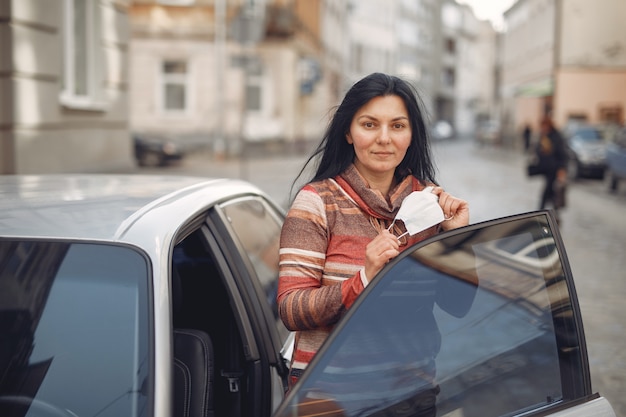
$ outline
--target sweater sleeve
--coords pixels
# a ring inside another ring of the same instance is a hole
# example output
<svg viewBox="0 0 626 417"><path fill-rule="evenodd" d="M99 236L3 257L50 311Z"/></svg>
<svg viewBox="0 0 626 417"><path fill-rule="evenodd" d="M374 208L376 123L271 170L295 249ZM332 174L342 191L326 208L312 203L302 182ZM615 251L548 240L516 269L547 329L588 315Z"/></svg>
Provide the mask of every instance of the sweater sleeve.
<svg viewBox="0 0 626 417"><path fill-rule="evenodd" d="M279 313L286 327L291 331L325 328L335 324L364 288L359 274L342 282L325 283L323 276L330 233L325 208L326 204L314 188L307 186L298 193L288 213L282 228L280 246L279 280L277 298Z"/></svg>

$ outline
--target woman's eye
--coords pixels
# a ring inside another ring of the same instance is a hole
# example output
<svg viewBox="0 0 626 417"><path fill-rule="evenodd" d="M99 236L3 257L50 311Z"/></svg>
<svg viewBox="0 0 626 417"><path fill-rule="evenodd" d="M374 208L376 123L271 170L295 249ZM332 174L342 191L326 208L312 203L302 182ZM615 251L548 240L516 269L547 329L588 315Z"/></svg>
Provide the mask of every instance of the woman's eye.
<svg viewBox="0 0 626 417"><path fill-rule="evenodd" d="M405 125L401 123L397 123L393 125L394 129L400 129L404 128Z"/></svg>
<svg viewBox="0 0 626 417"><path fill-rule="evenodd" d="M362 125L367 128L371 128L374 127L374 123L372 122L366 122Z"/></svg>

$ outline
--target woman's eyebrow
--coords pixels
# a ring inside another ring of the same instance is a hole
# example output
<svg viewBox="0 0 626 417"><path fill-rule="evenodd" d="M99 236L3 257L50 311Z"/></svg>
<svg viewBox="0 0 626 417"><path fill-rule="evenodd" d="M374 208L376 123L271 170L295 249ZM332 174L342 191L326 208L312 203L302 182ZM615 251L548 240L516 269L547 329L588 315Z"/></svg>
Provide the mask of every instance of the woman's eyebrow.
<svg viewBox="0 0 626 417"><path fill-rule="evenodd" d="M367 114L363 114L358 117L357 120L359 120L363 118L366 118L378 121L379 120L377 117ZM398 116L391 119L391 121L406 120L408 120L408 118L409 117L401 115L403 116Z"/></svg>

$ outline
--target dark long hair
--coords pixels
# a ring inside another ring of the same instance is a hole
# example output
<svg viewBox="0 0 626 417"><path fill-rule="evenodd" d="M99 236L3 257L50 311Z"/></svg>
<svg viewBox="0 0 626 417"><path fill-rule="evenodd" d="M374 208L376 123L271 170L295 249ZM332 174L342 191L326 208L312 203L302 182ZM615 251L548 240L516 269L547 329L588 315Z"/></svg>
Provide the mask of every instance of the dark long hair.
<svg viewBox="0 0 626 417"><path fill-rule="evenodd" d="M404 158L396 168L395 175L399 179L411 174L421 181L435 183L435 169L431 152L426 120L423 108L423 104L416 89L409 83L397 77L381 73L373 73L356 82L350 89L337 109L319 145L305 163L293 184L301 177L306 168L312 161L316 160L315 173L309 182L332 178L338 175L348 168L355 158L354 148L346 139L346 135L349 131L354 116L359 109L375 97L393 95L400 97L403 101L407 109L412 133L411 143Z"/></svg>

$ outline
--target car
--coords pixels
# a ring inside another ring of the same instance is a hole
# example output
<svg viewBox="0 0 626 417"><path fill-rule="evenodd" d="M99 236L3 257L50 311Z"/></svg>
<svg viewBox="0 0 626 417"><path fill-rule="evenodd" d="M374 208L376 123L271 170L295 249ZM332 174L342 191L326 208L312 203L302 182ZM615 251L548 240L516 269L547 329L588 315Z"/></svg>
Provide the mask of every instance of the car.
<svg viewBox="0 0 626 417"><path fill-rule="evenodd" d="M606 153L607 173L609 188L610 192L617 192L618 188L618 183L621 181L626 180L626 126L617 132L612 141L607 144Z"/></svg>
<svg viewBox="0 0 626 417"><path fill-rule="evenodd" d="M477 143L480 145L490 144L491 145L499 145L502 139L501 136L501 130L500 123L496 120L484 120L479 122L476 130L476 134L475 138Z"/></svg>
<svg viewBox="0 0 626 417"><path fill-rule="evenodd" d="M148 175L60 175L0 177L0 414L4 417L130 416L135 417L204 416L247 417L412 415L424 407L436 406L440 416L616 416L607 400L592 389L582 318L571 272L553 211L537 211L486 221L442 233L406 249L377 275L339 322L296 386L288 390L286 383L294 334L284 328L277 313L278 247L284 212L263 191L243 180Z"/></svg>
<svg viewBox="0 0 626 417"><path fill-rule="evenodd" d="M568 164L568 174L571 179L588 178L604 178L606 166L606 142L603 137L602 132L596 127L592 125L580 125L571 129L570 133L566 135L566 147L569 159Z"/></svg>
<svg viewBox="0 0 626 417"><path fill-rule="evenodd" d="M280 352L289 335L277 316L276 301L278 240L284 212L255 187L237 180L139 175L47 175L39 176L0 176L0 370L0 416L174 416L199 415L198 410L209 410L220 416L250 415L267 416L283 396L283 382L287 368Z"/></svg>
<svg viewBox="0 0 626 417"><path fill-rule="evenodd" d="M135 158L139 166L145 167L152 166L165 166L171 163L179 161L184 158L185 152L181 142L170 137L162 135L152 134L134 134L133 138Z"/></svg>

